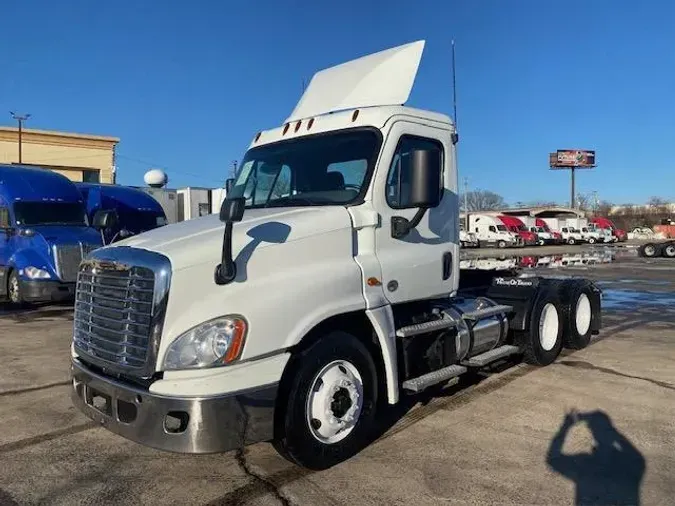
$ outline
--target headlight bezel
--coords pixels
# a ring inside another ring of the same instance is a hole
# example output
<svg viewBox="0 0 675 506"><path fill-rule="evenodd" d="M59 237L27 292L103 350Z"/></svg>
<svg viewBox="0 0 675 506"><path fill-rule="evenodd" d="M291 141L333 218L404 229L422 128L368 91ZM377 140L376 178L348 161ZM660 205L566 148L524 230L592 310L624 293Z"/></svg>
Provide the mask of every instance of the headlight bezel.
<svg viewBox="0 0 675 506"><path fill-rule="evenodd" d="M240 359L244 348L249 327L248 322L244 316L239 314L227 314L204 321L183 332L170 343L165 353L162 362L162 370L167 371L200 370L226 367L235 363ZM214 326L229 321L232 325L232 337L224 352L219 354L215 350L215 345L217 341L218 329ZM198 362L186 363L184 353L187 353L188 357L192 355L197 359L205 350L213 353L212 361L196 360ZM203 335L215 329L216 335Z"/></svg>
<svg viewBox="0 0 675 506"><path fill-rule="evenodd" d="M42 268L30 265L22 269L25 276L31 280L39 280L52 279L52 276L46 268Z"/></svg>

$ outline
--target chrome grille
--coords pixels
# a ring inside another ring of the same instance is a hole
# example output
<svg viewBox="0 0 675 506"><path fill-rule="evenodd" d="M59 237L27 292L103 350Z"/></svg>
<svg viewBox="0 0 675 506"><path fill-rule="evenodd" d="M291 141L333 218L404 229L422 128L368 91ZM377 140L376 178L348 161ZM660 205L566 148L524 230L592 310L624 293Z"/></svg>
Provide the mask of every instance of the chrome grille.
<svg viewBox="0 0 675 506"><path fill-rule="evenodd" d="M161 329L170 273L168 259L157 254L125 247L98 249L91 257L81 263L77 280L73 341L77 353L106 368L142 376L152 372ZM103 256L120 257L130 257L123 261L99 258Z"/></svg>
<svg viewBox="0 0 675 506"><path fill-rule="evenodd" d="M59 244L53 246L54 256L57 274L62 282L75 282L77 278L79 266L81 262L89 253L97 248L97 246L78 243L76 244Z"/></svg>

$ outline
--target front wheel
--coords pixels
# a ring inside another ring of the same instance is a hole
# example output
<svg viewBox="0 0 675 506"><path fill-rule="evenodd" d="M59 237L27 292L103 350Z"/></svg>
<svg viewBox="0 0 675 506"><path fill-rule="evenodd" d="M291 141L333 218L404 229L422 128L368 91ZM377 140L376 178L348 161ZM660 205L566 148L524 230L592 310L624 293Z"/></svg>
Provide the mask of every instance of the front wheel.
<svg viewBox="0 0 675 506"><path fill-rule="evenodd" d="M593 237L589 237L588 241L590 245L591 244L595 244L596 243L596 239Z"/></svg>
<svg viewBox="0 0 675 506"><path fill-rule="evenodd" d="M349 458L360 450L366 444L373 429L377 400L377 374L373 359L366 346L353 335L340 331L333 331L296 355L288 367L290 376L284 382L278 402L278 415L273 443L277 451L288 460L306 468L315 470L326 469Z"/></svg>
<svg viewBox="0 0 675 506"><path fill-rule="evenodd" d="M13 304L18 305L22 304L23 300L19 278L16 270L12 270L8 279L7 293L9 301Z"/></svg>
<svg viewBox="0 0 675 506"><path fill-rule="evenodd" d="M575 239L570 237L567 241L568 244L570 245L574 245L576 243Z"/></svg>
<svg viewBox="0 0 675 506"><path fill-rule="evenodd" d="M499 249L504 249L506 246L506 242L502 240L498 241L497 245Z"/></svg>

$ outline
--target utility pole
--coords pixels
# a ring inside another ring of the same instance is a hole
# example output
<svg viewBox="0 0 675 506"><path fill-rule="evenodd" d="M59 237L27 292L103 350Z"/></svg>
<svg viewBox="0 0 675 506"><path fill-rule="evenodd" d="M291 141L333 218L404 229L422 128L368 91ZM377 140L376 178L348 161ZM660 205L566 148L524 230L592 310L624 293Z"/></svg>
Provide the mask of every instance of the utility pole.
<svg viewBox="0 0 675 506"><path fill-rule="evenodd" d="M571 189L570 206L573 210L574 209L578 206L574 205L576 204L575 191L575 168L571 166Z"/></svg>
<svg viewBox="0 0 675 506"><path fill-rule="evenodd" d="M14 112L10 111L10 113L13 119L17 120L18 124L18 161L20 165L22 162L22 133L23 123L32 115L28 114L20 115Z"/></svg>

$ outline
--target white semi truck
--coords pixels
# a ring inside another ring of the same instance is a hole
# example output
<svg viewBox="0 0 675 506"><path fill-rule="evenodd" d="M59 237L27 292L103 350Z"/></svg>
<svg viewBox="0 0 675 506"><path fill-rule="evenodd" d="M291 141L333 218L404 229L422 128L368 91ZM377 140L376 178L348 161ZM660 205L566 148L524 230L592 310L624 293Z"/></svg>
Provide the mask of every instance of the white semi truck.
<svg viewBox="0 0 675 506"><path fill-rule="evenodd" d="M87 416L119 435L148 446L181 453L223 452L259 441L272 441L280 453L298 465L320 470L348 458L364 446L374 430L378 408L399 403L402 397L509 357L522 356L526 362L544 366L554 361L563 347L584 348L601 327L599 288L584 279L550 279L519 274L483 273L488 280L470 287L481 296L464 297L471 275L460 276L456 151L457 135L449 116L403 106L412 88L425 41L419 41L368 56L316 73L290 117L281 126L256 133L243 160L241 171L217 214L159 228L97 250L81 263L77 282L72 349L72 400Z"/></svg>

